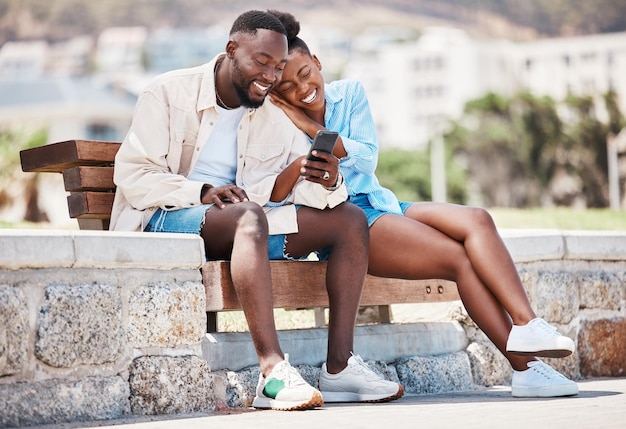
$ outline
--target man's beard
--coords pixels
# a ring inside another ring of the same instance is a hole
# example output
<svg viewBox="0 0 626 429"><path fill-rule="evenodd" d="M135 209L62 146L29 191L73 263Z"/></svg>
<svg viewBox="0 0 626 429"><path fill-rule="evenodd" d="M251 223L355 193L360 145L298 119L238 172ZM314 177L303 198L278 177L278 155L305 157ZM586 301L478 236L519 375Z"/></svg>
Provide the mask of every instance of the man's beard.
<svg viewBox="0 0 626 429"><path fill-rule="evenodd" d="M252 84L252 81L246 82L244 77L242 76L241 71L239 67L239 63L237 59L233 59L233 71L232 82L236 93L238 98L241 105L248 108L258 108L263 104L265 97L260 100L254 100L250 98L249 93L249 89Z"/></svg>
<svg viewBox="0 0 626 429"><path fill-rule="evenodd" d="M260 100L252 100L249 96L247 91L239 85L233 82L236 94L238 98L241 105L248 108L257 108L261 106L264 102L265 97Z"/></svg>

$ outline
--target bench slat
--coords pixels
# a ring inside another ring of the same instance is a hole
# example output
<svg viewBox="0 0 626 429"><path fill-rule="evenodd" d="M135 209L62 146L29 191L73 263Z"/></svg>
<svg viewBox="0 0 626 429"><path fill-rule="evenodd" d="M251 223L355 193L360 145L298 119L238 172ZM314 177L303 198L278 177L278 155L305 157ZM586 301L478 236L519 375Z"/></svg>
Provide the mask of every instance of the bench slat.
<svg viewBox="0 0 626 429"><path fill-rule="evenodd" d="M70 217L81 219L110 219L112 207L114 199L114 193L110 193L86 191L87 192L72 192L67 198Z"/></svg>
<svg viewBox="0 0 626 429"><path fill-rule="evenodd" d="M21 164L23 172L62 172L66 169L80 165L113 165L116 154L121 144L118 142L96 141L90 140L69 140L20 151Z"/></svg>
<svg viewBox="0 0 626 429"><path fill-rule="evenodd" d="M90 166L78 166L63 171L63 177L65 190L70 192L89 191L112 192L116 189L113 180L114 167Z"/></svg>
<svg viewBox="0 0 626 429"><path fill-rule="evenodd" d="M328 306L328 299L325 284L326 262L309 261L305 262L279 261L270 261L273 289L273 306L279 308L307 308ZM436 279L420 280L388 279L367 275L361 301L362 306L423 302L437 302L460 300L455 282ZM204 264L202 268L203 283L213 286L206 289L206 311L237 310L241 308L235 292L230 274L230 263L226 261L211 261Z"/></svg>

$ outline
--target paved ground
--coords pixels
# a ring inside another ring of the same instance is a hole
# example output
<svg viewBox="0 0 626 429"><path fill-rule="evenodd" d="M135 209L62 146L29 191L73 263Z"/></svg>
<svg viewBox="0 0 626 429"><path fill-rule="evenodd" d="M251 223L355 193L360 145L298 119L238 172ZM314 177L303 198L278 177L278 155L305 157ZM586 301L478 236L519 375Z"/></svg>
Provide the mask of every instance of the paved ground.
<svg viewBox="0 0 626 429"><path fill-rule="evenodd" d="M180 416L173 418L156 418L67 425L39 426L43 429L103 427L118 429L203 429L222 428L235 429L266 428L279 429L366 428L389 429L393 427L434 429L441 428L478 429L499 428L514 429L518 428L531 429L626 429L626 378L611 378L579 382L580 393L577 397L542 399L520 399L511 397L509 388L501 387L469 392L461 392L436 395L408 395L398 401L382 404L332 404L320 409L296 412L260 411L254 410L219 412L206 415Z"/></svg>

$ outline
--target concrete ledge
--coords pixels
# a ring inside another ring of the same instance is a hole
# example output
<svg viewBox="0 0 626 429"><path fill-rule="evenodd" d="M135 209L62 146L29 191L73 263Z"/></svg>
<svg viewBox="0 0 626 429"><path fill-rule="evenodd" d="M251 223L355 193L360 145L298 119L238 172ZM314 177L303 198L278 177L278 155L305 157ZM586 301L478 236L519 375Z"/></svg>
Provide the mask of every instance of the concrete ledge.
<svg viewBox="0 0 626 429"><path fill-rule="evenodd" d="M565 252L565 245L562 233L557 230L506 230L499 231L515 263L539 260L558 260L563 259Z"/></svg>
<svg viewBox="0 0 626 429"><path fill-rule="evenodd" d="M68 268L125 268L162 269L199 269L205 260L203 240L198 235L186 234L95 231L63 231L57 230L51 231L7 229L0 236L0 269L49 268L53 267Z"/></svg>
<svg viewBox="0 0 626 429"><path fill-rule="evenodd" d="M355 352L372 360L391 362L401 357L439 355L464 350L468 343L467 337L460 323L449 321L392 325L377 325L357 326L355 333ZM248 333L211 333L206 335L202 345L203 356L212 370L225 369L235 371L258 364L257 356ZM281 330L278 336L283 350L289 354L291 363L295 365L304 365L319 366L326 360L327 342L327 329Z"/></svg>
<svg viewBox="0 0 626 429"><path fill-rule="evenodd" d="M614 231L565 231L563 234L566 252L565 259L586 260L622 261L626 260L626 232Z"/></svg>
<svg viewBox="0 0 626 429"><path fill-rule="evenodd" d="M626 260L626 232L620 231L566 231L546 229L534 229L530 230L522 229L504 229L499 231L515 263L522 262L557 260L592 260L617 261Z"/></svg>

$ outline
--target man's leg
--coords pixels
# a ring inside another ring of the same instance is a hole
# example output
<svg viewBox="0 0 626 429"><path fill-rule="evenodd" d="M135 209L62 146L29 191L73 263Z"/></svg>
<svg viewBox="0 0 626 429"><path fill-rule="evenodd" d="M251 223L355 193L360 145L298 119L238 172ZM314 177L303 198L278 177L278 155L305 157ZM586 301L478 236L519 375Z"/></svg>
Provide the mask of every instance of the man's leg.
<svg viewBox="0 0 626 429"><path fill-rule="evenodd" d="M381 401L399 398L403 393L403 388L398 384L384 380L370 370L358 356L353 356L354 330L364 281L367 270L369 239L367 222L363 211L350 203L345 203L330 210L317 210L303 207L298 210L299 233L287 236L286 252L293 257L306 256L312 250L331 248L328 260L326 283L329 299L330 316L327 361L322 370L320 386L326 402Z"/></svg>
<svg viewBox="0 0 626 429"><path fill-rule="evenodd" d="M286 410L311 408L321 406L323 402L321 394L306 383L295 370L286 362L278 340L273 313L272 288L268 252L268 227L266 217L261 207L252 202L243 202L235 204L228 204L223 210L214 206L206 212L201 234L204 240L207 257L211 259L231 259L231 275L238 299L244 312L259 361L261 373L253 406L260 408L269 408Z"/></svg>

